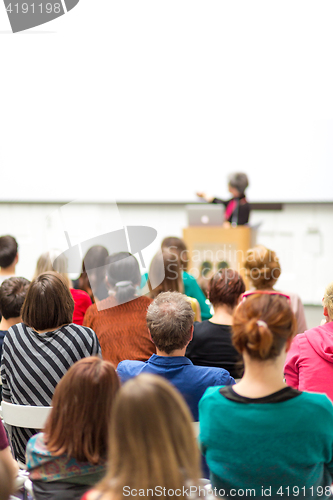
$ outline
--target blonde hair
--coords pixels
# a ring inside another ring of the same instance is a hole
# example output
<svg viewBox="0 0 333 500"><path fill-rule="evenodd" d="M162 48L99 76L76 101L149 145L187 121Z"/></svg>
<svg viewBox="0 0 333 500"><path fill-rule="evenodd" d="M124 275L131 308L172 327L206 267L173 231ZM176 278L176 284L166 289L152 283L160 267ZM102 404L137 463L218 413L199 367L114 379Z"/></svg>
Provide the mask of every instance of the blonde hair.
<svg viewBox="0 0 333 500"><path fill-rule="evenodd" d="M199 476L199 452L193 429L191 414L181 395L165 380L161 377L149 374L142 374L128 381L117 394L112 412L109 446L109 462L107 474L96 489L114 495L118 498L122 498L124 486L134 489L152 490L149 497L153 499L159 497L155 493L156 486L174 490L178 488L182 491L183 486L187 484L197 485Z"/></svg>
<svg viewBox="0 0 333 500"><path fill-rule="evenodd" d="M328 317L329 315L330 320L333 320L333 282L331 282L326 288L323 300L323 305L327 308L328 312Z"/></svg>
<svg viewBox="0 0 333 500"><path fill-rule="evenodd" d="M71 287L71 282L68 275L68 262L66 257L62 254L60 250L53 249L42 254L39 258L37 262L36 268L33 279L34 280L41 274L45 272L55 271L61 274L69 288Z"/></svg>
<svg viewBox="0 0 333 500"><path fill-rule="evenodd" d="M255 288L259 290L261 289L272 288L276 283L281 273L281 269L280 264L275 252L266 248L264 245L258 245L247 251L246 259L244 265L247 277Z"/></svg>

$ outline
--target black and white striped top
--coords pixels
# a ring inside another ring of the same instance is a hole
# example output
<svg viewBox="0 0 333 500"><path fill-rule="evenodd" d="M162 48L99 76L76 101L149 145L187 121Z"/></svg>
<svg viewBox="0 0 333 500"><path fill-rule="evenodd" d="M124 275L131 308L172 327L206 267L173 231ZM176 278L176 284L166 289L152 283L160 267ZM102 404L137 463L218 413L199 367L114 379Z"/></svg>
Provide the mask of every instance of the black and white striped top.
<svg viewBox="0 0 333 500"><path fill-rule="evenodd" d="M75 362L83 358L95 355L101 356L101 348L96 335L92 329L74 324L66 325L55 331L39 334L22 322L10 328L4 339L1 366L2 390L2 397L4 401L16 404L38 406L49 406L56 386L62 377ZM25 463L25 452L26 444L30 437L38 431L30 429L12 427L12 443L16 457Z"/></svg>

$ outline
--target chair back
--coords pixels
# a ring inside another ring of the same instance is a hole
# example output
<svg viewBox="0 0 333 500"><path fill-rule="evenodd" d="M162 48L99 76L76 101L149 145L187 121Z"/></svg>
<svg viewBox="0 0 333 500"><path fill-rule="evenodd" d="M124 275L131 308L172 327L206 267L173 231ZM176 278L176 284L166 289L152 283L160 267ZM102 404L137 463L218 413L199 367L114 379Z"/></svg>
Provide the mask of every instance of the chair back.
<svg viewBox="0 0 333 500"><path fill-rule="evenodd" d="M46 421L52 407L34 406L18 405L2 401L1 405L2 411L2 416L4 423L11 426L27 428L39 429L43 429Z"/></svg>

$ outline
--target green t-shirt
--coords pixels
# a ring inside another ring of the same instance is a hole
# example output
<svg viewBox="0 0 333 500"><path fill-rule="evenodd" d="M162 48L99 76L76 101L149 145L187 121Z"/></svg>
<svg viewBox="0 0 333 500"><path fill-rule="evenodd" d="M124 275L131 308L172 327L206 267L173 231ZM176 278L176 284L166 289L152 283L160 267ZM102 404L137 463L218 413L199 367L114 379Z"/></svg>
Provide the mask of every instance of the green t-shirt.
<svg viewBox="0 0 333 500"><path fill-rule="evenodd" d="M225 490L219 493L236 499L252 496L266 496L272 499L281 499L290 497L299 499L327 498L329 494L333 471L333 405L326 395L304 392L296 397L283 402L265 403L251 403L246 404L228 399L220 393L221 387L212 387L207 389L199 404L200 444L211 473L212 487Z"/></svg>

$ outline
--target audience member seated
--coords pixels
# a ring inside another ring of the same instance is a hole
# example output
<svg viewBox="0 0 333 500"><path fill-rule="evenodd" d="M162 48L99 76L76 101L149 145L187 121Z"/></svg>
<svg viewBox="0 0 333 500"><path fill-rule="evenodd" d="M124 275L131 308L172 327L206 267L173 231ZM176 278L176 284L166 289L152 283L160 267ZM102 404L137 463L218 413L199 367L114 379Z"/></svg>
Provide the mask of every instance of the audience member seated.
<svg viewBox="0 0 333 500"><path fill-rule="evenodd" d="M122 382L143 373L151 373L165 377L180 391L191 409L194 421L198 421L198 403L207 388L211 386L234 384L234 380L227 371L221 368L194 366L190 360L185 357L186 348L192 338L194 313L187 299L183 294L176 292L166 292L158 295L148 309L147 316L147 323L152 340L156 347L156 353L147 362L133 361L124 361L118 365L118 374Z"/></svg>
<svg viewBox="0 0 333 500"><path fill-rule="evenodd" d="M253 290L261 290L274 291L274 287L281 273L281 269L280 264L275 252L266 248L262 245L258 245L248 251L244 265L252 288ZM287 294L290 298L292 310L293 310L296 316L297 324L297 333L302 333L307 329L304 308L300 298L297 294L288 292Z"/></svg>
<svg viewBox="0 0 333 500"><path fill-rule="evenodd" d="M142 375L125 384L120 390L116 398L112 414L109 447L108 471L103 481L97 485L95 489L87 493L82 500L108 500L139 495L143 489L149 497L155 499L160 494L166 498L172 498L167 492L172 489L180 498L187 497L182 488L198 487L200 473L199 468L199 454L193 431L190 414L187 407L179 393L173 389L171 385L161 378L150 375ZM149 491L157 493L151 495Z"/></svg>
<svg viewBox="0 0 333 500"><path fill-rule="evenodd" d="M95 334L91 329L73 324L72 319L74 307L73 299L66 283L60 274L53 272L48 272L40 275L30 284L22 310L22 322L9 328L4 340L1 369L3 400L14 404L38 406L49 406L56 386L62 377L75 362L83 358L101 353L99 342ZM37 430L12 427L12 442L16 458L24 463L26 443Z"/></svg>
<svg viewBox="0 0 333 500"><path fill-rule="evenodd" d="M18 277L12 277L3 281L0 287L0 313L2 314L2 318L0 322L0 360L2 353L2 347L4 338L9 328L16 324L21 322L21 311L26 295L30 282L24 278Z"/></svg>
<svg viewBox="0 0 333 500"><path fill-rule="evenodd" d="M16 239L10 235L0 236L0 285L6 279L10 277L15 276L16 266L18 262L18 245Z"/></svg>
<svg viewBox="0 0 333 500"><path fill-rule="evenodd" d="M109 290L109 298L92 305L87 311L84 320L84 325L91 327L96 332L101 345L103 358L117 366L119 362L125 359L147 360L155 351L155 347L150 339L146 323L146 312L151 299L145 296L139 296L137 292L141 278L139 266L135 257L126 251L110 255L106 260L106 283Z"/></svg>
<svg viewBox="0 0 333 500"><path fill-rule="evenodd" d="M223 269L212 277L209 283L208 292L209 299L214 308L214 314L211 319L200 323L194 323L193 339L189 344L186 351L186 355L195 365L206 366L213 366L226 369L232 377L238 378L242 375L243 365L241 357L232 344L231 335L232 315L242 296L245 290L245 285L241 276L235 271L231 269Z"/></svg>
<svg viewBox="0 0 333 500"><path fill-rule="evenodd" d="M201 400L199 407L200 435L199 440L211 473L212 486L224 490L224 497L242 498L241 492L252 489L251 496L279 499L282 493L289 491L308 499L321 496L329 498L333 469L333 406L325 395L302 392L287 386L283 381L283 368L287 351L296 332L296 320L288 301L284 296L265 294L248 296L235 310L233 324L233 342L238 351L244 356L245 372L241 381L232 387L209 388Z"/></svg>
<svg viewBox="0 0 333 500"><path fill-rule="evenodd" d="M3 425L0 419L0 463L5 467L10 478L14 479L17 475L18 471L18 464L14 459L11 452L6 433ZM0 491L1 491L3 476L0 472ZM0 497L1 500L1 494ZM11 489L13 488L8 488Z"/></svg>
<svg viewBox="0 0 333 500"><path fill-rule="evenodd" d="M30 473L36 500L41 500L51 494L53 499L60 498L64 500L79 500L84 493L102 479L105 474L108 442L108 431L113 400L120 385L118 377L112 364L97 357L89 357L76 362L67 372L56 387L52 400L52 409L43 432L32 437L27 444L27 468Z"/></svg>
<svg viewBox="0 0 333 500"><path fill-rule="evenodd" d="M99 244L90 248L87 252L82 263L82 272L77 280L73 281L74 288L83 290L88 293L93 303L100 301L108 297L108 290L105 283L105 261L109 254L107 249Z"/></svg>
<svg viewBox="0 0 333 500"><path fill-rule="evenodd" d="M184 287L180 264L179 257L173 253L171 253L169 249L164 249L156 254L152 260L149 271L149 278L148 283L150 291L150 297L154 299L159 293L168 291L172 292L175 291L183 293L184 291ZM196 298L186 296L195 314L194 321L201 321L201 317L200 306Z"/></svg>
<svg viewBox="0 0 333 500"><path fill-rule="evenodd" d="M284 371L287 384L296 389L313 392L325 393L333 402L333 281L327 288L323 300L323 311L327 322L323 325L311 329L302 334L297 335L293 341L290 349L288 353Z"/></svg>
<svg viewBox="0 0 333 500"><path fill-rule="evenodd" d="M38 259L34 277L35 278L44 272L55 271L61 274L66 282L69 288L74 301L73 323L80 325L82 325L85 313L88 308L92 303L92 302L88 293L82 290L77 290L72 287L72 283L68 275L68 262L66 256L62 254L57 250L52 250L52 251L43 253Z"/></svg>

